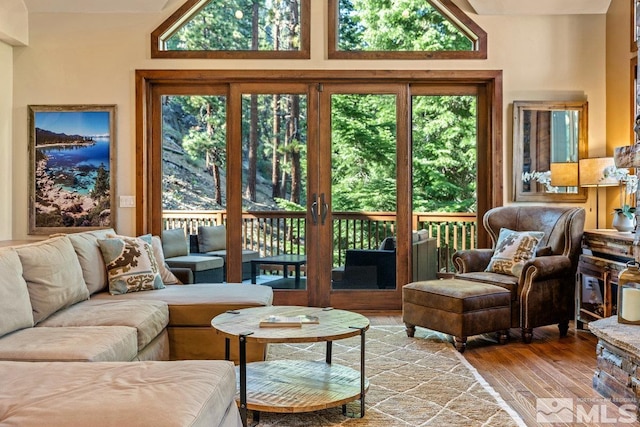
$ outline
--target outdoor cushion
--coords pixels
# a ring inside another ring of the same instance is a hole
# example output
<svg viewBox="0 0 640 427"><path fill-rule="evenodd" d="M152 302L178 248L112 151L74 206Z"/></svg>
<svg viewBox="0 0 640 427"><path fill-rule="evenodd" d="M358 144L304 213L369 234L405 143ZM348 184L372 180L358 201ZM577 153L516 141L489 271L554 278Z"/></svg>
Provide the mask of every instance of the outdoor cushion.
<svg viewBox="0 0 640 427"><path fill-rule="evenodd" d="M189 244L184 229L180 228L168 230L163 230L161 239L165 259L180 256L185 256L189 254Z"/></svg>
<svg viewBox="0 0 640 427"><path fill-rule="evenodd" d="M242 249L242 263L250 262L251 260L259 258L259 252L251 250L246 250ZM212 256L216 256L222 258L226 263L227 251L225 250L217 250L215 251L206 252L204 255Z"/></svg>
<svg viewBox="0 0 640 427"><path fill-rule="evenodd" d="M34 323L31 304L28 291L27 284L22 275L23 270L18 254L12 249L2 249L0 252L0 337L8 333L25 328L32 327Z"/></svg>
<svg viewBox="0 0 640 427"><path fill-rule="evenodd" d="M216 226L198 226L198 238L199 252L204 253L212 251L222 250L226 249L226 229L224 225L220 225Z"/></svg>
<svg viewBox="0 0 640 427"><path fill-rule="evenodd" d="M188 268L195 272L224 267L224 261L222 258L213 256L193 255L189 255L187 256L183 256L173 257L169 259L165 259L165 261L170 267L177 267Z"/></svg>
<svg viewBox="0 0 640 427"><path fill-rule="evenodd" d="M135 329L137 334L137 351L141 350L149 344L169 323L169 311L166 303L161 301L120 300L97 299L93 298L72 306L53 315L37 326L47 327L101 326L127 326Z"/></svg>
<svg viewBox="0 0 640 427"><path fill-rule="evenodd" d="M75 303L89 298L89 292L84 280L81 266L70 239L66 235L49 239L41 242L15 247L23 267L23 276L27 284L32 308L34 323L36 324L60 309L67 307Z"/></svg>
<svg viewBox="0 0 640 427"><path fill-rule="evenodd" d="M137 353L136 332L133 328L118 326L110 326L98 327L85 326L81 327L58 327L52 328L40 327L24 329L0 338L0 360L39 361L82 361L86 362L107 361L133 361Z"/></svg>

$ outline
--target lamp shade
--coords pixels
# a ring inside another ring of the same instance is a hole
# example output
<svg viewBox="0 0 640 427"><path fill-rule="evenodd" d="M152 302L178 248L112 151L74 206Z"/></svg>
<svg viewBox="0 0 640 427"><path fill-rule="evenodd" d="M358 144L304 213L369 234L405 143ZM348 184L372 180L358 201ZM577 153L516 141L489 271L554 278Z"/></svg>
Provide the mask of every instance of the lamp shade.
<svg viewBox="0 0 640 427"><path fill-rule="evenodd" d="M550 163L551 181L551 185L558 187L578 187L578 162L566 162L564 163Z"/></svg>
<svg viewBox="0 0 640 427"><path fill-rule="evenodd" d="M598 187L619 185L619 181L613 177L604 177L604 170L608 167L615 167L614 157L603 157L601 158L595 158L579 159L579 182L581 187Z"/></svg>

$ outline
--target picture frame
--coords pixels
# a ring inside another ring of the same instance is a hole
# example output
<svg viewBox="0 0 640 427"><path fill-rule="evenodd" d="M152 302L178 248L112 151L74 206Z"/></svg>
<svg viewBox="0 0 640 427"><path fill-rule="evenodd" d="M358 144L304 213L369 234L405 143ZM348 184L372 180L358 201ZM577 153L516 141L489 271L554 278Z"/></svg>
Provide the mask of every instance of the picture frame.
<svg viewBox="0 0 640 427"><path fill-rule="evenodd" d="M29 235L49 235L59 233L69 233L116 227L116 105L28 105L29 144Z"/></svg>

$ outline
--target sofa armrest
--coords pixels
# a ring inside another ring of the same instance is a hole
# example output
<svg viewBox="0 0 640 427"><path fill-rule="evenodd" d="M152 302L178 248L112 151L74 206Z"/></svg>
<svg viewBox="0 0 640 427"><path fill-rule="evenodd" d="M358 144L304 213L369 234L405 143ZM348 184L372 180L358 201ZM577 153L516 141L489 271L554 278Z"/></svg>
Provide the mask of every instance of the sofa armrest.
<svg viewBox="0 0 640 427"><path fill-rule="evenodd" d="M551 256L544 256L535 258L525 263L522 273L523 278L528 281L539 281L566 275L568 271L571 271L571 260L568 256L560 255L555 255Z"/></svg>
<svg viewBox="0 0 640 427"><path fill-rule="evenodd" d="M455 252L451 258L456 269L457 273L463 273L483 271L487 268L494 252L493 249L475 249L471 250L460 250Z"/></svg>
<svg viewBox="0 0 640 427"><path fill-rule="evenodd" d="M194 284L194 276L192 271L190 268L178 267L171 267L170 270L182 284Z"/></svg>

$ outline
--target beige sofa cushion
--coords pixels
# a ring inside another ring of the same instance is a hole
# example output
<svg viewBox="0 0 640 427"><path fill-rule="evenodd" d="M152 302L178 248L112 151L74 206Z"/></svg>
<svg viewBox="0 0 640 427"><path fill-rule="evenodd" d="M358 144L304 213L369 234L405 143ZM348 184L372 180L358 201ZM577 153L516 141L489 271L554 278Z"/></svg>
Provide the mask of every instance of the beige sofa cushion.
<svg viewBox="0 0 640 427"><path fill-rule="evenodd" d="M23 276L27 284L32 308L34 323L36 324L55 312L78 302L89 298L89 292L83 277L82 269L72 244L67 236L61 236L22 246L15 247L23 267Z"/></svg>
<svg viewBox="0 0 640 427"><path fill-rule="evenodd" d="M179 284L181 283L176 277L170 270L165 261L162 245L162 242L159 236L152 236L152 242L153 252L157 262L162 280L165 285L172 284Z"/></svg>
<svg viewBox="0 0 640 427"><path fill-rule="evenodd" d="M200 326L211 328L211 318L228 310L250 307L272 305L273 291L269 286L238 284L191 284L189 285L170 285L163 289L146 292L118 295L110 295L106 293L96 294L92 299L141 299L165 301L169 306L169 326Z"/></svg>
<svg viewBox="0 0 640 427"><path fill-rule="evenodd" d="M90 300L81 302L56 313L38 325L45 327L69 327L92 326L124 326L134 328L137 332L137 349L141 350L145 347L167 327L169 320L169 312L166 302L151 300L147 301L141 300L130 300L124 301L120 300L98 299L93 298Z"/></svg>
<svg viewBox="0 0 640 427"><path fill-rule="evenodd" d="M225 361L182 361L176 362L98 363L64 362L34 363L14 362L0 362L0 402L12 410L0 411L0 424L25 427L45 426L49 427L166 426L210 427L215 426L241 426L239 412L235 403L236 381L233 363Z"/></svg>
<svg viewBox="0 0 640 427"><path fill-rule="evenodd" d="M114 229L110 228L109 229L97 230L78 233L68 235L69 238L74 248L81 266L86 285L89 290L90 294L105 290L108 288L108 279L105 264L97 241L115 233Z"/></svg>
<svg viewBox="0 0 640 427"><path fill-rule="evenodd" d="M219 225L217 226L202 226L198 227L198 246L199 252L204 253L212 251L222 250L226 249L226 229L224 225Z"/></svg>
<svg viewBox="0 0 640 427"><path fill-rule="evenodd" d="M48 328L40 327L24 329L0 338L0 360L39 361L81 361L86 362L109 361L133 361L137 355L136 332L133 328L117 326L107 327L64 327Z"/></svg>
<svg viewBox="0 0 640 427"><path fill-rule="evenodd" d="M185 256L189 254L189 243L186 235L184 229L180 228L167 230L162 231L162 245L165 259L178 256Z"/></svg>
<svg viewBox="0 0 640 427"><path fill-rule="evenodd" d="M0 252L0 337L14 331L25 328L32 327L34 324L31 304L28 291L27 284L22 275L23 270L18 254L12 249L2 249Z"/></svg>

